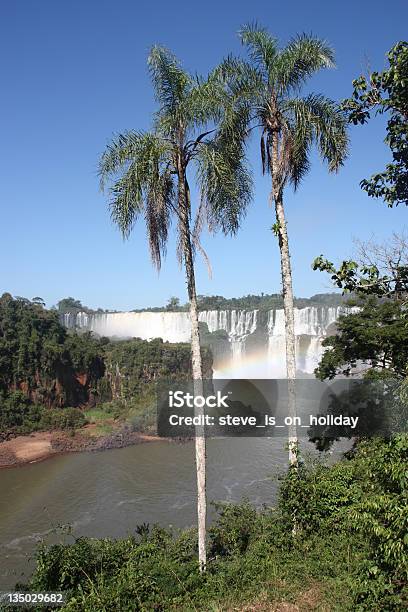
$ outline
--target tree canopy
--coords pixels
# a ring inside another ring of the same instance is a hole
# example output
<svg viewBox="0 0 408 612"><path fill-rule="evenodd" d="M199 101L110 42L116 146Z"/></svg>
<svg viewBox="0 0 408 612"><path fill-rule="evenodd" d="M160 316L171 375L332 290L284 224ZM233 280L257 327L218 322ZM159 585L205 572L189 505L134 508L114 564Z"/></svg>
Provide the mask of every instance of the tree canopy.
<svg viewBox="0 0 408 612"><path fill-rule="evenodd" d="M399 204L408 204L408 43L403 40L394 45L388 54L389 67L382 72L372 72L369 77L361 76L353 82L354 90L351 98L344 100L343 107L348 113L349 121L355 124L365 124L370 118L372 113L379 114L386 114L388 117L385 142L390 148L392 155L392 161L386 167L384 171L374 174L370 179L361 180L361 186L369 196L382 199L390 208Z"/></svg>

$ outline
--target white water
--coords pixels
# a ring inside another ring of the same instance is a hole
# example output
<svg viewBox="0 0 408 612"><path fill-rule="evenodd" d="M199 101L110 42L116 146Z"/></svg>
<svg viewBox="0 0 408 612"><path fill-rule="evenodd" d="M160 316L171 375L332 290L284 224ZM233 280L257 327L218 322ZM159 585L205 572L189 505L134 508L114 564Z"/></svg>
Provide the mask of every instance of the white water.
<svg viewBox="0 0 408 612"><path fill-rule="evenodd" d="M199 320L207 325L210 332L223 330L227 333L230 347L230 358L220 363L215 354L215 366L218 376L264 378L285 376L285 325L283 309L268 311L266 320L264 315L262 324L259 310L223 310L203 311L199 313ZM83 328L102 336L125 338L136 337L147 340L159 338L169 342L190 342L190 324L188 312L130 312L89 314L82 312L75 315L68 313L64 315L63 322L67 328ZM295 331L297 338L297 367L300 372L311 374L322 356L322 340L327 334L329 326L335 322L345 307L321 307L312 306L295 310ZM260 330L260 337L265 341L258 348L247 349L247 340L249 336Z"/></svg>

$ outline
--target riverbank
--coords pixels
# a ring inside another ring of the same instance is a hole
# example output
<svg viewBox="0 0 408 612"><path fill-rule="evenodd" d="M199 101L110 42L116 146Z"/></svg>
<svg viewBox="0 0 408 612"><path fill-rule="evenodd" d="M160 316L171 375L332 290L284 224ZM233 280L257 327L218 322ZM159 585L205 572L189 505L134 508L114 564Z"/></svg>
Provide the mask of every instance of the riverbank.
<svg viewBox="0 0 408 612"><path fill-rule="evenodd" d="M23 436L19 436L0 443L0 468L9 468L42 461L58 454L70 452L99 451L115 448L120 448L136 444L164 440L158 436L131 431L125 428L100 436L95 435L96 425L90 424L73 434L65 431L37 432Z"/></svg>
<svg viewBox="0 0 408 612"><path fill-rule="evenodd" d="M10 533L10 523L3 527L9 542L7 553L22 545L22 510L27 499L31 533L44 533L52 517L55 524L68 525L74 518L76 533L37 548L31 536L31 558L35 555L36 567L28 585L26 561L23 591L67 592L66 608L76 612L135 609L158 610L309 612L395 611L406 609L408 591L406 530L408 436L397 436L389 440L361 440L352 454L330 466L325 461L304 461L297 470L286 470L278 480L270 478L273 465L284 471L288 460L280 439L229 438L209 440L208 467L209 498L231 502L218 504L208 523L208 572L198 573L196 531L187 527L195 522L194 445L149 445L105 454L71 457L57 471L46 465L19 471L26 482L3 487L16 511L4 502L5 512L14 519L18 532ZM3 473L4 480L16 480L12 474ZM39 475L40 467L50 468L47 474ZM293 530L294 515L297 529Z"/></svg>

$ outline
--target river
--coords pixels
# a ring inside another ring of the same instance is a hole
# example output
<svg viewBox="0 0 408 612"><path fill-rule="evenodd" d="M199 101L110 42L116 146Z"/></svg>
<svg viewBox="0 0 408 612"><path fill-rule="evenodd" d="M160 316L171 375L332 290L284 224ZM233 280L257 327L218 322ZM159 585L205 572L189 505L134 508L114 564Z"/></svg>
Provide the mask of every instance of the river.
<svg viewBox="0 0 408 612"><path fill-rule="evenodd" d="M181 444L158 441L109 451L60 455L46 461L17 468L0 470L0 590L12 588L17 581L26 581L34 567L33 555L39 540L59 541L62 535L55 535L55 528L69 524L74 536L85 535L95 537L122 537L134 532L135 526L144 522L181 527L193 525L195 521L195 479L193 442ZM240 501L244 496L258 506L275 504L278 485L277 477L285 469L287 458L284 438L215 438L208 441L208 464L207 475L209 500ZM335 460L350 443L335 447L329 461ZM316 453L309 443L307 453ZM210 521L215 511L210 510Z"/></svg>

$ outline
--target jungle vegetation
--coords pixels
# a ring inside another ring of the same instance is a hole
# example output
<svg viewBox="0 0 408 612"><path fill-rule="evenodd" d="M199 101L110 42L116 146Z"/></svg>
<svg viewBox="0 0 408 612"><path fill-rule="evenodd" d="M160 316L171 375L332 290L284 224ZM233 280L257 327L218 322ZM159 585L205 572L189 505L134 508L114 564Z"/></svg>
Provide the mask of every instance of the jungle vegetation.
<svg viewBox="0 0 408 612"><path fill-rule="evenodd" d="M11 434L26 433L36 430L68 428L72 430L85 424L87 410L96 406L108 415L123 420L133 414L132 409L137 402L139 394L161 377L188 377L191 373L190 348L187 344L170 344L157 339L150 342L137 339L122 341L111 341L107 338L94 338L90 332L83 333L69 332L60 324L58 313L53 310L47 310L42 304L22 298L14 298L8 293L0 297L0 431L3 437ZM202 349L204 370L207 376L211 375L212 358L208 350ZM150 388L149 402L154 406L154 394Z"/></svg>

